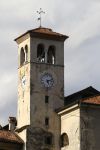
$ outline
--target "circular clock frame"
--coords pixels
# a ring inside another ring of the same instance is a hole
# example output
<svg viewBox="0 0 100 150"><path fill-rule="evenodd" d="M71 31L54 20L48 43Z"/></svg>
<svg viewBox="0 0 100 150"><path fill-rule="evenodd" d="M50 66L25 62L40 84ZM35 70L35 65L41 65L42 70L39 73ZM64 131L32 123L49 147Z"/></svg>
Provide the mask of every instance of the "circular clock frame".
<svg viewBox="0 0 100 150"><path fill-rule="evenodd" d="M54 79L51 73L46 72L42 74L40 78L41 84L44 88L49 89L51 89L54 85Z"/></svg>

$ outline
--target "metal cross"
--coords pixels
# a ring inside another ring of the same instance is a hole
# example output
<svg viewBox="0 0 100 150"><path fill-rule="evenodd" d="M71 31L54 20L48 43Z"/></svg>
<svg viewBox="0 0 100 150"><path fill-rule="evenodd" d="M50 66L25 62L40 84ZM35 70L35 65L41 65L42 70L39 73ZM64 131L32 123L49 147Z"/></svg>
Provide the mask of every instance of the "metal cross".
<svg viewBox="0 0 100 150"><path fill-rule="evenodd" d="M38 19L40 22L40 28L41 26L42 20L42 16L41 15L46 13L42 10L42 9L41 7L39 11L36 12L40 15Z"/></svg>

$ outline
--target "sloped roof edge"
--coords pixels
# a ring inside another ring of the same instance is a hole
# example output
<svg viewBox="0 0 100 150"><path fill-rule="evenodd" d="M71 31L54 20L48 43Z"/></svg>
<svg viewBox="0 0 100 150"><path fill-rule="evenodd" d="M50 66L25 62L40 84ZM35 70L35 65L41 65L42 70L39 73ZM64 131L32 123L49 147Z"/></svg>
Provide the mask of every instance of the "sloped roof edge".
<svg viewBox="0 0 100 150"><path fill-rule="evenodd" d="M68 36L55 32L51 29L42 27L41 28L37 28L29 30L15 39L15 41L16 41L25 35L29 33L31 36L40 37L45 37L54 38L59 40L63 40L63 41L68 38Z"/></svg>
<svg viewBox="0 0 100 150"><path fill-rule="evenodd" d="M0 130L0 142L7 142L14 143L23 144L24 143L22 139L14 132L10 131Z"/></svg>

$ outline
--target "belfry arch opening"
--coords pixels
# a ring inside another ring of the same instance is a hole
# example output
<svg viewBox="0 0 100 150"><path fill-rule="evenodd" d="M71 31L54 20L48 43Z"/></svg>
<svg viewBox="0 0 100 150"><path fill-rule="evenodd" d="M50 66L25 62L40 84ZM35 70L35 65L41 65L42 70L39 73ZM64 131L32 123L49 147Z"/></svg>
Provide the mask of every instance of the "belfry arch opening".
<svg viewBox="0 0 100 150"><path fill-rule="evenodd" d="M48 52L47 55L47 63L54 64L55 64L56 59L55 56L55 46L49 46Z"/></svg>
<svg viewBox="0 0 100 150"><path fill-rule="evenodd" d="M20 57L20 65L23 65L25 62L25 53L23 48L21 48Z"/></svg>
<svg viewBox="0 0 100 150"><path fill-rule="evenodd" d="M28 45L25 45L25 62L28 62Z"/></svg>
<svg viewBox="0 0 100 150"><path fill-rule="evenodd" d="M37 49L37 61L40 62L45 62L45 56L44 45L42 44L38 44Z"/></svg>

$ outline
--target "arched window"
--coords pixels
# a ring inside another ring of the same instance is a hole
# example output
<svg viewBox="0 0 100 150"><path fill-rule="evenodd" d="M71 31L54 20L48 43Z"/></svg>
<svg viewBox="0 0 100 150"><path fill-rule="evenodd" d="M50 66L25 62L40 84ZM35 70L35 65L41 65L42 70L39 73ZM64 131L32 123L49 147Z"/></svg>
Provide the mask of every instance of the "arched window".
<svg viewBox="0 0 100 150"><path fill-rule="evenodd" d="M28 45L25 45L25 62L28 62Z"/></svg>
<svg viewBox="0 0 100 150"><path fill-rule="evenodd" d="M61 147L68 146L69 144L69 139L67 134L65 133L64 132L61 136Z"/></svg>
<svg viewBox="0 0 100 150"><path fill-rule="evenodd" d="M20 65L23 65L25 61L25 55L24 50L25 49L21 48L20 57Z"/></svg>
<svg viewBox="0 0 100 150"><path fill-rule="evenodd" d="M55 46L50 46L48 50L47 57L47 63L54 64L55 64Z"/></svg>
<svg viewBox="0 0 100 150"><path fill-rule="evenodd" d="M44 45L43 44L39 44L37 47L37 61L40 62L45 62L45 56Z"/></svg>

